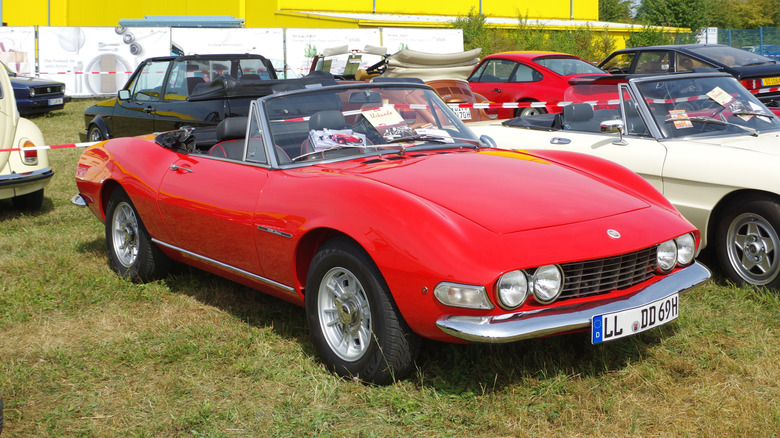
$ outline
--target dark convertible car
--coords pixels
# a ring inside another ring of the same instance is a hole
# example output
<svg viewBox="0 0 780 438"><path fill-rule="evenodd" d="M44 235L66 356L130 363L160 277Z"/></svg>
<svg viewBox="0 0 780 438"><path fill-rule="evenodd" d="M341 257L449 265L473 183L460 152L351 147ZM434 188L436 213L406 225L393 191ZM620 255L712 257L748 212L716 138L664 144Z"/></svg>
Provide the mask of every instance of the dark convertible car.
<svg viewBox="0 0 780 438"><path fill-rule="evenodd" d="M254 54L222 54L157 57L144 60L137 68L123 88L119 90L115 98L93 105L85 110L85 129L80 132L81 141L97 141L115 137L132 136L178 129L184 126L215 126L226 117L247 116L251 99L268 94L271 85L278 82L273 64L263 56ZM227 90L237 89L239 85L243 91L240 98ZM254 92L246 92L247 88Z"/></svg>
<svg viewBox="0 0 780 438"><path fill-rule="evenodd" d="M691 44L687 45L671 45L636 47L615 51L597 66L613 74L648 74L697 71L703 68L714 69L731 74L763 103L769 107L780 107L780 64L774 59L734 47L715 44Z"/></svg>

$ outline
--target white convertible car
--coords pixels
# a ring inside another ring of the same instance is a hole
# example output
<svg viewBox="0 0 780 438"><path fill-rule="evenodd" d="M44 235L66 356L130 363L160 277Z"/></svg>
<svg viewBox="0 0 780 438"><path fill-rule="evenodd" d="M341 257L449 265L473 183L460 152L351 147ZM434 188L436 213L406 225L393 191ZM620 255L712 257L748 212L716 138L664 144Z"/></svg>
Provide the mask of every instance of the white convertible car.
<svg viewBox="0 0 780 438"><path fill-rule="evenodd" d="M606 78L581 83L571 87L566 100L585 102L564 106L562 113L469 124L474 133L491 136L501 147L529 149L556 149L580 152L609 159L630 168L649 181L664 194L685 217L701 230L703 243L712 249L725 275L737 283L780 288L780 119L754 97L730 75L718 73L685 73L650 77Z"/></svg>
<svg viewBox="0 0 780 438"><path fill-rule="evenodd" d="M36 150L31 147L45 145L41 131L35 124L19 116L11 84L5 68L0 68L0 199L12 199L13 204L17 209L36 210L42 206L44 188L50 181L54 173L49 167L48 156L46 150Z"/></svg>

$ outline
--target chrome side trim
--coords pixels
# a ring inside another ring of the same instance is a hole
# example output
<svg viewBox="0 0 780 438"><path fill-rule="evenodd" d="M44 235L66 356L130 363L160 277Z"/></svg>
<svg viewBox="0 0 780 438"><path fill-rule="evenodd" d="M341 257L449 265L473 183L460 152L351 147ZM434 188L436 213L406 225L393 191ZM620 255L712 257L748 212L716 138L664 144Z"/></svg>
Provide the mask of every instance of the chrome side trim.
<svg viewBox="0 0 780 438"><path fill-rule="evenodd" d="M273 229L261 226L257 226L258 230L270 233L276 235L288 238L292 238L292 234Z"/></svg>
<svg viewBox="0 0 780 438"><path fill-rule="evenodd" d="M200 260L232 271L243 276L251 278L260 281L269 285L286 291L290 293L296 293L294 288L269 279L218 261L198 254L172 245L153 238L152 241L157 244L191 256Z"/></svg>
<svg viewBox="0 0 780 438"><path fill-rule="evenodd" d="M437 320L436 326L444 332L457 338L472 342L489 343L504 343L562 333L589 327L593 316L629 309L644 305L663 298L675 292L679 293L695 288L709 279L711 275L708 269L696 261L694 264L671 274L639 291L629 296L617 301L606 298L597 301L553 307L534 311L484 317L455 315L443 316Z"/></svg>

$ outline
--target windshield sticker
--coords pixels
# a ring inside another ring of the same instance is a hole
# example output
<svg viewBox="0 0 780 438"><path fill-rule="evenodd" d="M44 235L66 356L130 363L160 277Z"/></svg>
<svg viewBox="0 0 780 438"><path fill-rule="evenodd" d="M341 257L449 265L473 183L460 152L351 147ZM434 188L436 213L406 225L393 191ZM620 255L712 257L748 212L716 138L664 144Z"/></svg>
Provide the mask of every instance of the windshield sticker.
<svg viewBox="0 0 780 438"><path fill-rule="evenodd" d="M338 130L324 129L322 130L311 130L309 135L310 141L314 148L314 151L318 152L340 147L348 146L357 147L363 147L367 145L366 136L363 134L354 132L350 129Z"/></svg>
<svg viewBox="0 0 780 438"><path fill-rule="evenodd" d="M371 109L362 111L363 115L382 137L388 140L411 136L414 133L400 114L394 107L387 106L379 108Z"/></svg>
<svg viewBox="0 0 780 438"><path fill-rule="evenodd" d="M749 111L747 107L740 100L736 100L733 96L727 93L719 87L715 87L714 89L707 93L707 96L731 112L736 113ZM745 121L749 120L754 116L750 115L739 115L739 117Z"/></svg>
<svg viewBox="0 0 780 438"><path fill-rule="evenodd" d="M705 95L707 95L710 98L722 106L726 106L734 98L718 86L717 86Z"/></svg>
<svg viewBox="0 0 780 438"><path fill-rule="evenodd" d="M689 117L685 110L670 110L669 115L670 118L673 119L673 123L676 129L688 128L693 126L691 120L690 122ZM682 119L680 120L674 120L675 119Z"/></svg>

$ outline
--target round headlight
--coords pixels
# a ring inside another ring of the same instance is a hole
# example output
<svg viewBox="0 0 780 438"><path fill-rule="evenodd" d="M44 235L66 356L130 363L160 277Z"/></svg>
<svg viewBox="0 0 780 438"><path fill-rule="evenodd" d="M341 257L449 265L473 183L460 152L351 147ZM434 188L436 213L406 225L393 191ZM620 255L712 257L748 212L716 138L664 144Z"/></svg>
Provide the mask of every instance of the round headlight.
<svg viewBox="0 0 780 438"><path fill-rule="evenodd" d="M29 88L29 95L30 97L34 97L36 93L35 92L34 88Z"/></svg>
<svg viewBox="0 0 780 438"><path fill-rule="evenodd" d="M533 276L533 292L536 300L543 304L547 304L552 302L557 299L563 287L563 275L559 267L555 265L546 265L537 269Z"/></svg>
<svg viewBox="0 0 780 438"><path fill-rule="evenodd" d="M528 282L526 274L522 271L512 271L501 276L497 285L497 295L499 303L501 307L509 310L514 309L520 306L525 302L528 292Z"/></svg>
<svg viewBox="0 0 780 438"><path fill-rule="evenodd" d="M690 233L678 237L675 241L677 246L677 263L682 266L686 266L692 262L694 258L696 249L694 236Z"/></svg>
<svg viewBox="0 0 780 438"><path fill-rule="evenodd" d="M675 267L677 260L677 246L674 240L669 240L658 245L657 254L657 261L658 269L663 272L669 272Z"/></svg>

